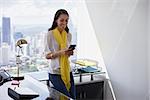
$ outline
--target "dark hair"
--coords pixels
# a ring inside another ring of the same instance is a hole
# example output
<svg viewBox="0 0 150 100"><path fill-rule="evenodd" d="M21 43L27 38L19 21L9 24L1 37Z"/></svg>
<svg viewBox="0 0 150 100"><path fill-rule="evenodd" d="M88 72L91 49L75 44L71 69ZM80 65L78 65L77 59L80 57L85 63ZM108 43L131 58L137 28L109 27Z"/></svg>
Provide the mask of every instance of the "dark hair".
<svg viewBox="0 0 150 100"><path fill-rule="evenodd" d="M67 11L63 9L59 9L55 14L53 22L51 28L48 29L48 31L55 29L57 26L57 22L56 21L59 17L61 14L66 14L68 17L69 15ZM65 30L68 34L69 30L68 26L66 26Z"/></svg>

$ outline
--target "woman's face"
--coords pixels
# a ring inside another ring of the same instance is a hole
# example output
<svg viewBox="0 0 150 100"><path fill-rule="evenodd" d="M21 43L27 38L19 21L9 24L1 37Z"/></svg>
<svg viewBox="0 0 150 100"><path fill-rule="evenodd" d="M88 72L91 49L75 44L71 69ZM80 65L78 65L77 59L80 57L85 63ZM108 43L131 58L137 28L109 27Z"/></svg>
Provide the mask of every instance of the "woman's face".
<svg viewBox="0 0 150 100"><path fill-rule="evenodd" d="M59 29L64 30L66 28L68 21L69 17L65 14L61 14L57 20L56 23L57 21L57 25Z"/></svg>

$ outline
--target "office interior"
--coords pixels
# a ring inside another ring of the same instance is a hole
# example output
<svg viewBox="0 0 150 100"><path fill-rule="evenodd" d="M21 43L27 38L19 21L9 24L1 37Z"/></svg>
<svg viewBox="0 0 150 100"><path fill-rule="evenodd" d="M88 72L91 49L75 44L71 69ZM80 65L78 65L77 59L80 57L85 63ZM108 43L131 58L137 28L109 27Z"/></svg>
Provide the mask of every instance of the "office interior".
<svg viewBox="0 0 150 100"><path fill-rule="evenodd" d="M149 72L150 70L149 65L150 59L150 55L149 51L150 47L150 30L149 26L150 20L150 1L148 0L75 0L61 0L57 1L53 0L50 1L46 0L30 0L32 1L24 0L16 0L12 1L8 0L0 0L0 7L1 10L0 15L0 68L1 70L5 69L10 75L17 75L17 67L19 66L20 70L19 74L24 76L24 79L19 81L20 83L20 87L25 87L38 94L39 95L32 100L45 100L49 95L49 90L54 90L50 86L47 75L48 69L47 61L43 58L42 52L44 36L46 33L52 22L54 13L61 8L65 9L69 12L70 16L69 22L70 30L73 34L72 43L77 45L74 55L70 60L71 61L71 65L76 72L76 65L73 61L80 60L87 60L92 62L96 62L96 68L100 71L92 73L74 74L74 78L76 86L77 94L77 100L150 100L150 76ZM8 81L0 86L0 98L3 100L13 100L8 94L8 88L12 87L12 81ZM16 44L19 39L24 39L28 41L27 45L20 50L20 48L16 47ZM18 49L21 54L21 63L17 64L15 59L18 53ZM11 34L9 37L6 33ZM4 34L4 30L8 31ZM3 28L4 26L8 26L4 29ZM55 90L59 93L61 92Z"/></svg>

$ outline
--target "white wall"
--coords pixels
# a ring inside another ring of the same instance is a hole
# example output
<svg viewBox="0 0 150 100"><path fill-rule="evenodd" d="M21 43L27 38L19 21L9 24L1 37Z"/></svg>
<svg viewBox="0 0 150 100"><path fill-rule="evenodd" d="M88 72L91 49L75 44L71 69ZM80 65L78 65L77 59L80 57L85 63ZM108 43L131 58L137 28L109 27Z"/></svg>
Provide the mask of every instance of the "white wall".
<svg viewBox="0 0 150 100"><path fill-rule="evenodd" d="M86 2L89 12L96 34L99 44L101 48L105 63L117 98L117 100L148 100L148 33L147 29L148 21L148 0L86 0Z"/></svg>
<svg viewBox="0 0 150 100"><path fill-rule="evenodd" d="M77 29L77 49L76 47L77 53L77 58L80 59L90 59L96 61L98 61L98 65L99 67L103 67L104 71L105 66L102 55L101 56L101 51L99 46L98 41L96 38L95 32L91 22L85 2L82 0L80 2L76 1L76 5L77 5L76 9L78 10L77 14L78 16L76 17ZM86 16L85 18L82 16Z"/></svg>

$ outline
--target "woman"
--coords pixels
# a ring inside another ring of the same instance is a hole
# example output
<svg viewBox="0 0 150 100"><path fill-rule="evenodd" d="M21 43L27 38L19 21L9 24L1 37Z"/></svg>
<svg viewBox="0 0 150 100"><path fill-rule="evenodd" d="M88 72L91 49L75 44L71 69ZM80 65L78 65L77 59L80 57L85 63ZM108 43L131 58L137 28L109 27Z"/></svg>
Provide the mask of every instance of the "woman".
<svg viewBox="0 0 150 100"><path fill-rule="evenodd" d="M71 34L69 33L69 29L67 25L68 24L69 16L68 12L66 10L62 9L61 9L57 11L54 17L54 20L52 25L47 34L46 41L45 51L46 53L46 59L50 59L51 63L50 66L49 75L49 79L51 83L52 83L55 89L64 94L70 97L75 99L75 88L74 83L73 76L70 69L70 64L68 59L72 54L73 56L73 50L68 49L69 46L71 41ZM60 96L60 99L66 99L66 97L62 96Z"/></svg>

